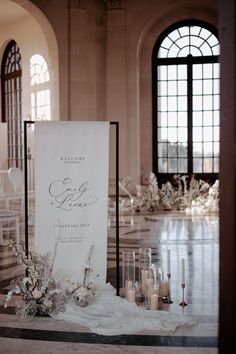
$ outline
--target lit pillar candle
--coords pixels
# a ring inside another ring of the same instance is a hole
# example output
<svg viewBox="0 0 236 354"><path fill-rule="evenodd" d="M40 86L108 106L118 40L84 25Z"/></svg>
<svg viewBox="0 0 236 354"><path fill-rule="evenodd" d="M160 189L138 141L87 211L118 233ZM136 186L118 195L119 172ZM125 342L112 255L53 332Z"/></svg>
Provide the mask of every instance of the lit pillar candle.
<svg viewBox="0 0 236 354"><path fill-rule="evenodd" d="M127 300L131 303L135 303L135 289L133 288L131 288L127 290Z"/></svg>
<svg viewBox="0 0 236 354"><path fill-rule="evenodd" d="M126 297L127 296L128 292L133 286L133 281L129 280L126 280L125 293Z"/></svg>
<svg viewBox="0 0 236 354"><path fill-rule="evenodd" d="M147 290L146 295L148 298L149 300L152 292L153 286L153 280L150 278L149 277L146 281Z"/></svg>
<svg viewBox="0 0 236 354"><path fill-rule="evenodd" d="M169 294L169 285L167 280L163 281L162 280L160 287L160 295L164 297L168 296Z"/></svg>
<svg viewBox="0 0 236 354"><path fill-rule="evenodd" d="M185 284L185 260L186 259L182 258L182 284Z"/></svg>
<svg viewBox="0 0 236 354"><path fill-rule="evenodd" d="M150 307L151 310L157 310L158 308L158 293L157 289L153 289L153 293L151 294Z"/></svg>
<svg viewBox="0 0 236 354"><path fill-rule="evenodd" d="M146 285L149 274L148 270L146 270L142 269L141 272L141 280L142 288L142 292L145 293Z"/></svg>
<svg viewBox="0 0 236 354"><path fill-rule="evenodd" d="M170 269L171 271L170 266L170 249L168 249L167 252L167 273L170 274Z"/></svg>

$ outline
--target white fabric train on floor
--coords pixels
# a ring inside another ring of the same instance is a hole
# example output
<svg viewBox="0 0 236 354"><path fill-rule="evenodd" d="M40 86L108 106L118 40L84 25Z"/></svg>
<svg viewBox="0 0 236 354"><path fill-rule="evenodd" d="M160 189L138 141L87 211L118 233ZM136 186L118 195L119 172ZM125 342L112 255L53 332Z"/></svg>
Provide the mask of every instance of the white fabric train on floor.
<svg viewBox="0 0 236 354"><path fill-rule="evenodd" d="M115 294L115 290L108 282L104 287L99 289L97 298L94 302L86 307L80 307L74 303L67 303L65 311L53 316L52 317L59 320L63 320L79 324L89 328L94 333L101 335L110 335L133 334L145 330L155 330L175 331L180 326L189 326L196 325L197 321L193 317L186 315L175 314L165 311L147 310L129 302Z"/></svg>

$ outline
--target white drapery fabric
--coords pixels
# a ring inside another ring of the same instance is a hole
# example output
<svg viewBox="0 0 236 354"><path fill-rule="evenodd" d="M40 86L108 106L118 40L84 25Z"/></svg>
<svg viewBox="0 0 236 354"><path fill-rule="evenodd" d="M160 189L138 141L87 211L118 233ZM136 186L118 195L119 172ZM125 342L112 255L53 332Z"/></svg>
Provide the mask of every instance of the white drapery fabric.
<svg viewBox="0 0 236 354"><path fill-rule="evenodd" d="M145 330L156 330L175 331L180 326L191 326L197 324L197 321L190 316L184 315L173 314L166 311L151 310L147 310L129 302L121 297L115 295L115 289L108 283L104 287L99 288L96 300L86 307L79 307L75 302L71 302L66 305L65 311L53 316L55 319L68 321L82 325L89 328L94 333L101 335L110 335L133 334Z"/></svg>

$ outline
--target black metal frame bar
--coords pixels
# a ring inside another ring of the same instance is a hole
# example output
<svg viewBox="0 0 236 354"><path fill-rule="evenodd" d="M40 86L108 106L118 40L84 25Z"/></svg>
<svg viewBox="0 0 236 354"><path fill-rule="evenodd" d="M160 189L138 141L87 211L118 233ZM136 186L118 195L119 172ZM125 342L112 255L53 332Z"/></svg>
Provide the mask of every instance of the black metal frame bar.
<svg viewBox="0 0 236 354"><path fill-rule="evenodd" d="M115 126L116 130L116 174L115 182L116 200L116 295L119 296L120 282L120 271L119 248L119 122L110 122L110 125ZM24 175L25 197L25 246L26 254L28 254L29 247L29 243L28 239L29 235L28 224L28 180L27 157L27 125L36 123L33 121L24 121Z"/></svg>

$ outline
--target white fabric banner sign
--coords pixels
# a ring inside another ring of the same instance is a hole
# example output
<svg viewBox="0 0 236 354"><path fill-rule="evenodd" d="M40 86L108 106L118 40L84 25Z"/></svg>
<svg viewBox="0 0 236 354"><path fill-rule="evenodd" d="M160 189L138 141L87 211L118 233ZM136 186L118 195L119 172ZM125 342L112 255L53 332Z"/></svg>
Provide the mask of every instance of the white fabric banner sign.
<svg viewBox="0 0 236 354"><path fill-rule="evenodd" d="M109 153L109 122L64 122L35 122L35 173L36 179L35 183L36 197L35 238L35 250L42 255L50 251L53 255L56 247L56 255L54 263L54 272L64 277L69 277L75 281L82 281L84 266L91 246L94 246L91 262L93 270L93 275L100 274L95 283L103 285L106 281L107 257L107 216Z"/></svg>

